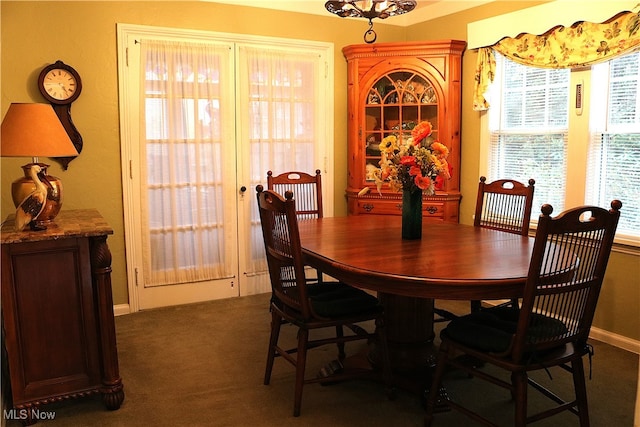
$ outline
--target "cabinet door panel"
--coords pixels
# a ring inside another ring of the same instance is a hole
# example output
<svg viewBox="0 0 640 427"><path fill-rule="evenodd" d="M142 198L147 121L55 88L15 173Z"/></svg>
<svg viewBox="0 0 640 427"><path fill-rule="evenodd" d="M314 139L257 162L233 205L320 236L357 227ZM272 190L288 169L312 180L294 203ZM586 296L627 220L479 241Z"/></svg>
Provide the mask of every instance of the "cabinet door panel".
<svg viewBox="0 0 640 427"><path fill-rule="evenodd" d="M9 364L21 361L22 369L14 372L11 379L13 390L24 391L14 395L14 403L53 394L91 387L100 382L100 369L98 359L98 347L88 244L87 239L67 239L60 241L16 244L3 248L10 262L10 271L3 271L3 297L8 299L3 303L12 305L16 320L15 327L6 331Z"/></svg>

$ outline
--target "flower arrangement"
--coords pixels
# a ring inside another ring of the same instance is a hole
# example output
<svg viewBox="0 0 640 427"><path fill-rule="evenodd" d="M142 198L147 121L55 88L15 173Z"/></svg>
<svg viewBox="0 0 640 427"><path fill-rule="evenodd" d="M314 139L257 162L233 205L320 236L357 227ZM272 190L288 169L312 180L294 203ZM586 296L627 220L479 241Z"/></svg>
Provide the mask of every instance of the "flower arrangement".
<svg viewBox="0 0 640 427"><path fill-rule="evenodd" d="M391 189L395 191L406 190L414 191L418 189L428 195L434 194L436 189L442 188L445 179L451 178L449 164L446 159L449 153L448 148L439 142L428 139L432 132L432 126L430 122L424 121L417 124L411 131L411 136L403 140L395 135L389 135L384 138L379 145L381 153L380 168L374 177L378 191L387 180Z"/></svg>

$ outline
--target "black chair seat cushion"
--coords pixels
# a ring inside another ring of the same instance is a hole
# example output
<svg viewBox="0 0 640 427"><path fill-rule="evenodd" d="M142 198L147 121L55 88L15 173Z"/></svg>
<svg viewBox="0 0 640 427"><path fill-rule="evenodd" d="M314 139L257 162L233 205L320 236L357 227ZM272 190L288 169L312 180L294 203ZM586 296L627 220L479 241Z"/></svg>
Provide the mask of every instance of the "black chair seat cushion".
<svg viewBox="0 0 640 427"><path fill-rule="evenodd" d="M320 316L329 318L353 315L379 310L381 307L377 298L360 289L345 284L340 282L327 282L320 284L308 286L308 292L313 310Z"/></svg>
<svg viewBox="0 0 640 427"><path fill-rule="evenodd" d="M468 347L487 352L503 353L509 348L513 334L516 332L519 314L519 310L511 307L502 307L498 306L469 314L458 318L451 321L441 334ZM546 337L554 337L568 333L565 324L558 320L543 315L533 314L531 324L528 333L530 343Z"/></svg>

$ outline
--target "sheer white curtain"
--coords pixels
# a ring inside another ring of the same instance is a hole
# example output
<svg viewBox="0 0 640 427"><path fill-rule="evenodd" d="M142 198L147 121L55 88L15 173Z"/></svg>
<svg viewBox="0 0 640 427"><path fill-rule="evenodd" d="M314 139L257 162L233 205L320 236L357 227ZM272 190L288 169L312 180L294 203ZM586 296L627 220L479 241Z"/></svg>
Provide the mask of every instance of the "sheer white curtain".
<svg viewBox="0 0 640 427"><path fill-rule="evenodd" d="M302 49L278 49L259 46L244 45L239 47L238 56L241 115L248 115L243 131L249 151L251 182L251 194L254 198L256 185L263 184L266 188L266 174L269 169L276 174L288 171L304 171L312 174L321 167L316 151L318 128L319 104L320 70L324 61L318 53ZM251 204L251 246L248 265L250 274L267 270L256 202Z"/></svg>
<svg viewBox="0 0 640 427"><path fill-rule="evenodd" d="M227 120L233 121L233 101L225 85L233 86L233 77L230 72L231 51L229 45L210 43L174 41L142 40L141 45L142 79L140 114L141 129L142 199L143 249L145 286L153 286L202 281L232 276L235 269L225 251L225 239L234 238L224 229L225 213L222 187L224 157L235 159L235 135L225 135L223 123Z"/></svg>

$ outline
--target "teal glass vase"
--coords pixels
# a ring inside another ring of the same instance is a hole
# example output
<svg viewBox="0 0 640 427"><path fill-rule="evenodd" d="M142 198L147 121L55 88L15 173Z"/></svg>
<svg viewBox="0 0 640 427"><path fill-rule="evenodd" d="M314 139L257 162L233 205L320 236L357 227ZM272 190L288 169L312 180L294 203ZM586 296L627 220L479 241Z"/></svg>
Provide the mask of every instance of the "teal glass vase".
<svg viewBox="0 0 640 427"><path fill-rule="evenodd" d="M418 189L414 190L403 190L402 203L402 239L407 240L412 240L421 239L422 233L422 191Z"/></svg>

